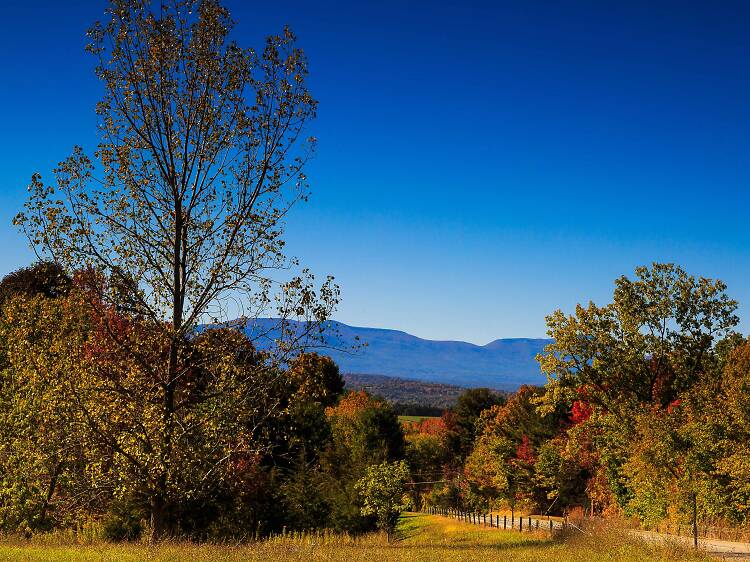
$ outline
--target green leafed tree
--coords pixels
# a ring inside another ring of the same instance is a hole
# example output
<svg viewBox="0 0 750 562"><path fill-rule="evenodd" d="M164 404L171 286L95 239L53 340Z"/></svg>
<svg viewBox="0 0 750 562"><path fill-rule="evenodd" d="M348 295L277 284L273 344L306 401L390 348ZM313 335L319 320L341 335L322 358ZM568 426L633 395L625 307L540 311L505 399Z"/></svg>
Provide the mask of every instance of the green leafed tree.
<svg viewBox="0 0 750 562"><path fill-rule="evenodd" d="M589 401L626 422L633 419L628 413L643 404L657 404L665 406L704 377L716 376L717 366L715 348L718 342L730 333L739 321L735 313L738 304L726 295L726 286L722 281L690 275L678 265L654 263L651 267L637 267L634 280L624 276L616 280L612 303L601 307L591 303L585 307L578 304L575 314L567 315L559 310L547 317L548 335L555 340L537 358L549 380L544 401L548 408L560 403L570 406L584 390Z"/></svg>
<svg viewBox="0 0 750 562"><path fill-rule="evenodd" d="M69 306L66 297L72 281L53 264L43 263L11 273L0 282L2 301L0 305L0 529L7 532L28 534L74 520L76 508L86 502L76 500L76 494L85 484L81 469L84 451L71 409L68 374L76 370L78 348L84 344L86 315Z"/></svg>
<svg viewBox="0 0 750 562"><path fill-rule="evenodd" d="M386 532L389 541L393 538L399 516L408 506L405 495L406 491L405 486L409 479L409 469L405 461L387 462L368 467L365 474L357 483L357 489L361 495L363 504L360 512L366 516L375 516L379 529Z"/></svg>
<svg viewBox="0 0 750 562"><path fill-rule="evenodd" d="M724 491L732 510L732 519L746 524L750 519L750 452L746 444L750 441L750 340L744 340L741 344L736 346L728 356L723 372L722 386L717 398L702 406L703 419L710 422L709 428L713 429L710 435L712 444L722 446L722 454L717 463L716 475L720 481L724 482Z"/></svg>
<svg viewBox="0 0 750 562"><path fill-rule="evenodd" d="M447 441L448 446L458 462L463 462L470 453L474 445L475 440L482 429L478 423L482 412L500 404L504 403L504 398L495 392L487 388L474 388L465 390L458 398L456 404L446 419L448 428Z"/></svg>
<svg viewBox="0 0 750 562"><path fill-rule="evenodd" d="M691 522L695 530L698 516L715 517L727 515L715 477L722 453L720 447L722 430L717 424L715 403L721 396L722 368L736 337L732 331L738 322L735 312L738 304L727 295L723 281L690 275L678 265L654 263L651 267L637 267L634 279L623 276L616 280L612 303L601 307L591 303L586 307L578 306L573 316L557 311L547 318L549 335L555 339L537 359L549 379L544 397L538 402L543 413L555 407L572 408L571 417L576 417L576 408L582 405L594 414L589 421L566 432L568 448L581 427L591 439L599 465L595 475L605 477L621 508L640 517L643 522L654 522L672 513ZM588 490L596 486L590 480Z"/></svg>

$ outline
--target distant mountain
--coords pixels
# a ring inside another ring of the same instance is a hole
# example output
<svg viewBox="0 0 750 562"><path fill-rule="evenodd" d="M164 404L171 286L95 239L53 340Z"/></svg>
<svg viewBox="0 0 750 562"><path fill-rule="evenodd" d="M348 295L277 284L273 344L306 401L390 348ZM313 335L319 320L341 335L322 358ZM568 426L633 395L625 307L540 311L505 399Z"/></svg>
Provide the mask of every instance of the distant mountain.
<svg viewBox="0 0 750 562"><path fill-rule="evenodd" d="M343 373L375 374L468 387L482 386L504 390L514 390L523 384L543 384L545 380L534 357L552 340L523 338L499 339L483 346L459 341L437 341L422 339L404 332L395 330L351 326L335 321L329 321L327 327L324 348L320 352L331 356L338 364ZM275 319L257 319L248 324L246 331L262 347L269 345L277 332ZM297 330L302 331L303 325L295 323Z"/></svg>

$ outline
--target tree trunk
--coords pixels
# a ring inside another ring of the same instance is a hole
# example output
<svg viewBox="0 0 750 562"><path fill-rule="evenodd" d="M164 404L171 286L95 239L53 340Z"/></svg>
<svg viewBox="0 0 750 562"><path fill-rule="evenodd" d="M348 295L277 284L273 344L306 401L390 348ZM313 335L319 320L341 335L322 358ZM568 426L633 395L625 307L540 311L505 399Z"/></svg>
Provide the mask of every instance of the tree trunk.
<svg viewBox="0 0 750 562"><path fill-rule="evenodd" d="M699 548L698 547L698 537L697 514L697 496L694 492L692 495L692 516L693 538L693 544L695 549Z"/></svg>
<svg viewBox="0 0 750 562"><path fill-rule="evenodd" d="M40 514L40 522L43 526L46 521L48 509L55 491L60 473L62 468L62 462L56 462L50 480L46 496Z"/></svg>
<svg viewBox="0 0 750 562"><path fill-rule="evenodd" d="M152 543L158 542L167 536L169 531L169 526L167 516L166 502L164 500L160 495L153 495L150 501L151 514L150 516L151 534L150 539Z"/></svg>
<svg viewBox="0 0 750 562"><path fill-rule="evenodd" d="M181 342L183 323L184 302L182 278L184 271L184 265L181 252L184 239L182 202L178 194L177 188L173 185L174 196L175 230L173 234L173 244L172 267L173 271L172 330L163 400L163 443L161 455L161 468L163 472L157 490L151 498L151 541L155 542L169 536L172 530L165 498L167 486L167 467L171 461L173 428L175 407L175 395L179 373L179 349Z"/></svg>

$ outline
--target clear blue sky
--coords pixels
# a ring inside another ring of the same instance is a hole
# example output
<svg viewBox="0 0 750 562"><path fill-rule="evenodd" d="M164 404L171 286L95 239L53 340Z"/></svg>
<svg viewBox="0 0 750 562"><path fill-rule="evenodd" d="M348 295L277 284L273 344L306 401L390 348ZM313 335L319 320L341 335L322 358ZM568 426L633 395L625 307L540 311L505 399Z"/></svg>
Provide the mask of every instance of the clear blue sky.
<svg viewBox="0 0 750 562"><path fill-rule="evenodd" d="M263 35L290 24L311 61L311 86L321 106L312 131L319 139L319 153L309 170L314 193L311 202L293 213L288 228L289 250L319 274L334 273L343 289L343 301L336 318L351 324L402 329L423 337L485 343L499 337L544 336L544 315L558 307L569 312L577 302L609 302L614 277L656 260L679 262L692 273L723 278L741 305L742 331L750 328L750 2L707 2L495 1L261 2L225 0L238 21L235 36L244 46L259 45ZM0 168L0 275L31 261L31 252L9 222L22 203L31 172L46 173L78 143L91 150L95 143L93 106L101 93L83 48L85 28L103 13L103 1L5 2L0 22L2 161Z"/></svg>

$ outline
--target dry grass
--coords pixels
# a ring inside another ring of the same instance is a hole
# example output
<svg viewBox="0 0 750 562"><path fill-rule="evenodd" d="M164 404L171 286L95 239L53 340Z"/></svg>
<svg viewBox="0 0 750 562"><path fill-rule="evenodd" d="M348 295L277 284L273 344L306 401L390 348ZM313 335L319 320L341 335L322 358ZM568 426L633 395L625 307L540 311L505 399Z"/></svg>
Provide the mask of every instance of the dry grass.
<svg viewBox="0 0 750 562"><path fill-rule="evenodd" d="M495 560L506 560L514 562L570 562L593 561L630 562L705 560L710 559L676 547L648 545L606 528L597 529L591 534L552 539L542 534L529 534L478 527L441 517L418 514L408 514L402 518L399 529L399 540L389 545L384 536L376 534L358 538L342 535L312 535L277 537L253 544L237 546L179 543L168 543L155 546L132 544L63 545L24 543L0 543L0 560L47 561L147 561L151 562L184 561L314 561L379 562L402 561L415 562Z"/></svg>

